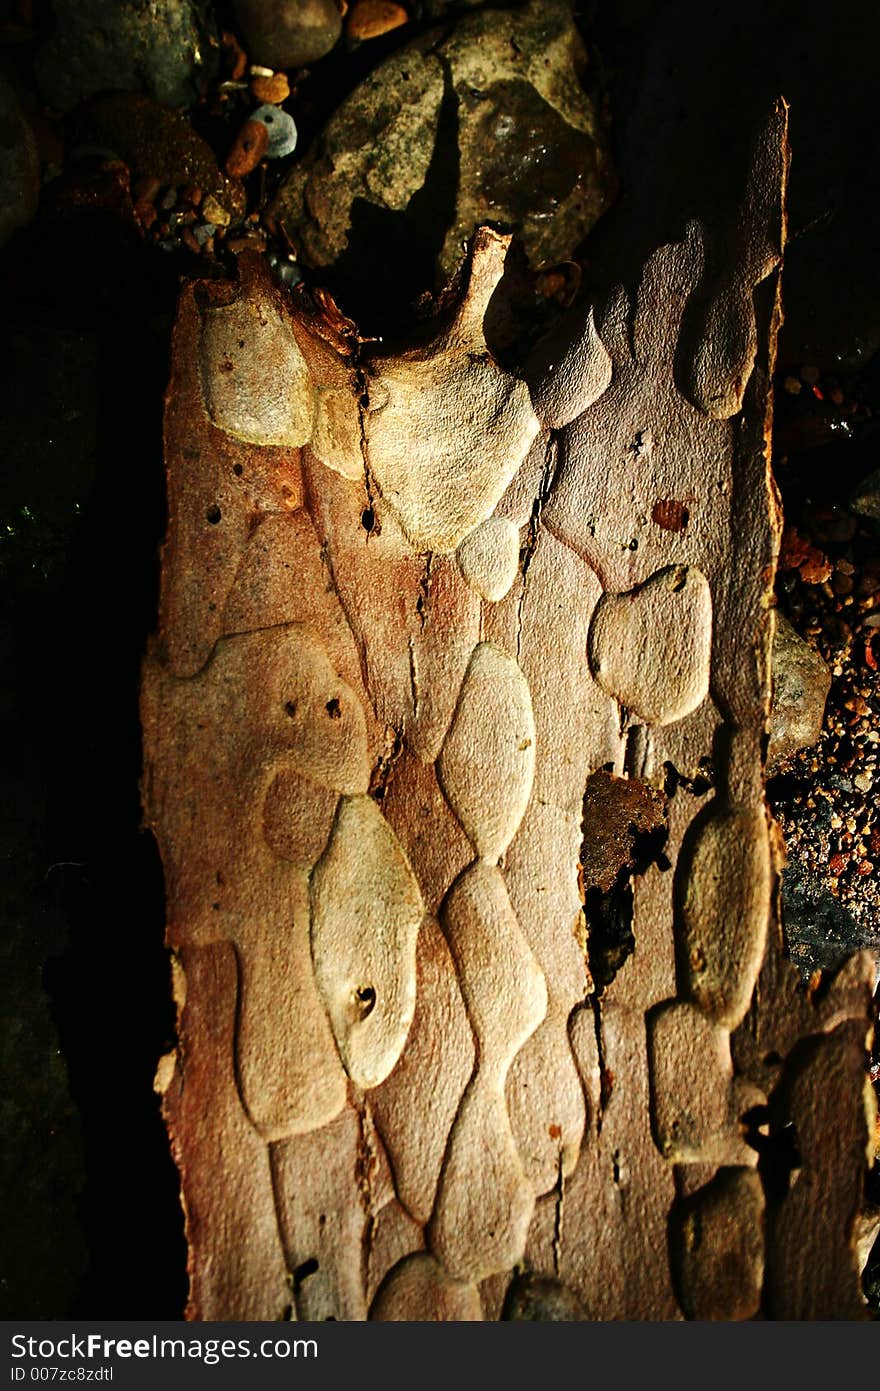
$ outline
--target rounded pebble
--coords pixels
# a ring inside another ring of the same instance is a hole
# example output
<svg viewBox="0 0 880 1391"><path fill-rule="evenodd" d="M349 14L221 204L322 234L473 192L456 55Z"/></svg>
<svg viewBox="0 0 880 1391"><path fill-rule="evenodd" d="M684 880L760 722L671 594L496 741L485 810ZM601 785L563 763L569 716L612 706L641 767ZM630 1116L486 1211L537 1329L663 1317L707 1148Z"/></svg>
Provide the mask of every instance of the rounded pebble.
<svg viewBox="0 0 880 1391"><path fill-rule="evenodd" d="M243 177L251 172L268 152L270 141L270 129L263 121L251 119L244 124L236 137L225 163L225 171L231 177Z"/></svg>
<svg viewBox="0 0 880 1391"><path fill-rule="evenodd" d="M251 85L251 90L256 100L265 104L280 104L290 96L290 87L287 75L282 72L265 75L259 75L253 78Z"/></svg>
<svg viewBox="0 0 880 1391"><path fill-rule="evenodd" d="M252 113L251 121L260 123L265 126L268 132L268 145L265 152L267 159L282 158L292 153L297 143L297 129L291 114L274 105L264 104Z"/></svg>
<svg viewBox="0 0 880 1391"><path fill-rule="evenodd" d="M331 50L339 38L342 25L341 9L335 0L234 0L234 9L252 60L277 70L288 70L315 62Z"/></svg>

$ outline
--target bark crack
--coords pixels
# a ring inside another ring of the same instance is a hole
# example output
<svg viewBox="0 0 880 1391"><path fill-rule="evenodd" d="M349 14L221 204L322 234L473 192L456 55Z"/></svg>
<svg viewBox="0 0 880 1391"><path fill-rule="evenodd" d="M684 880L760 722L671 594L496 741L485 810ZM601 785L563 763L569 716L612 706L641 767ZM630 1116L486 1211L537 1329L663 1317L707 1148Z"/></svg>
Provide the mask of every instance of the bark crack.
<svg viewBox="0 0 880 1391"><path fill-rule="evenodd" d="M551 494L558 467L558 456L557 433L551 429L547 440L539 489L534 501L528 525L529 529L527 540L521 554L521 568L522 582L517 607L516 659L520 663L524 604L526 596L528 571L539 540L542 511Z"/></svg>
<svg viewBox="0 0 880 1391"><path fill-rule="evenodd" d="M554 1227L552 1244L554 1276L560 1278L563 1232L564 1200L563 1147L560 1142L558 1153L557 1174L555 1189Z"/></svg>
<svg viewBox="0 0 880 1391"><path fill-rule="evenodd" d="M355 1103L359 1127L356 1158L355 1175L360 1200L365 1218L361 1240L361 1274L364 1297L367 1300L371 1259L376 1223L373 1201L373 1184L374 1174L379 1162L375 1139L375 1131L369 1108L365 1101L359 1100Z"/></svg>
<svg viewBox="0 0 880 1391"><path fill-rule="evenodd" d="M588 999L593 1015L599 1074L599 1096L596 1114L596 1128L597 1138L601 1133L604 1116L613 1088L613 1077L606 1065L601 999L594 993Z"/></svg>

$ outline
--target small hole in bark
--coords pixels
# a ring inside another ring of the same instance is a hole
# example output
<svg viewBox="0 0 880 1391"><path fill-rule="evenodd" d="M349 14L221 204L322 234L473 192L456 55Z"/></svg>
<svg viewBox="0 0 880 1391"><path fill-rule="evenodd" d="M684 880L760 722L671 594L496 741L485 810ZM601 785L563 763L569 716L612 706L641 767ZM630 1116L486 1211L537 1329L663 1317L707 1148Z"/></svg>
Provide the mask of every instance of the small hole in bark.
<svg viewBox="0 0 880 1391"><path fill-rule="evenodd" d="M374 988L368 984L357 988L355 991L355 999L359 1007L360 1013L362 1018L366 1018L372 1011L375 1005L376 999L376 993Z"/></svg>
<svg viewBox="0 0 880 1391"><path fill-rule="evenodd" d="M318 1271L319 1267L319 1263L317 1259L313 1257L307 1259L294 1269L293 1276L293 1280L294 1294L300 1289L305 1280Z"/></svg>
<svg viewBox="0 0 880 1391"><path fill-rule="evenodd" d="M338 698L333 697L326 704L326 710L331 719L336 720L341 719L341 707Z"/></svg>
<svg viewBox="0 0 880 1391"><path fill-rule="evenodd" d="M208 508L206 515L206 519L210 524L215 525L219 523L222 516L221 509L215 504Z"/></svg>
<svg viewBox="0 0 880 1391"><path fill-rule="evenodd" d="M361 519L362 526L370 534L374 529L375 525L375 516L373 508L367 508L362 512Z"/></svg>
<svg viewBox="0 0 880 1391"><path fill-rule="evenodd" d="M675 499L660 499L655 504L652 511L652 519L654 523L663 529L672 532L679 532L685 529L689 521L689 509L682 503Z"/></svg>
<svg viewBox="0 0 880 1391"><path fill-rule="evenodd" d="M233 472L235 476L240 477L243 473L243 467L239 462L233 466Z"/></svg>
<svg viewBox="0 0 880 1391"><path fill-rule="evenodd" d="M287 701L284 706L285 713L291 718L295 717L297 710L296 702L292 701Z"/></svg>

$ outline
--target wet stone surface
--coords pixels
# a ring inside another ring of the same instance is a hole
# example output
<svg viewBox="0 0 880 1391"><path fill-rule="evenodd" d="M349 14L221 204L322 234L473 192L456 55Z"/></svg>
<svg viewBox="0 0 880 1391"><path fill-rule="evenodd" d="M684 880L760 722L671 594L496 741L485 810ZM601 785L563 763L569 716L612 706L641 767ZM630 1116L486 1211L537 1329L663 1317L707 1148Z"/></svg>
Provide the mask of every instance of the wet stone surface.
<svg viewBox="0 0 880 1391"><path fill-rule="evenodd" d="M566 260L610 201L614 181L596 110L577 79L586 67L586 52L565 4L530 4L520 10L479 12L461 19L452 31L429 30L400 48L370 73L330 118L313 147L291 171L272 209L298 243L304 263L322 272L338 297L361 322L380 311L368 295L376 266L392 258L398 270L393 284L383 278L381 294L407 302L434 288L459 265L466 240L482 220L517 233L532 269Z"/></svg>
<svg viewBox="0 0 880 1391"><path fill-rule="evenodd" d="M171 107L187 105L197 96L199 82L210 77L216 66L216 33L205 22L206 7L193 0L112 0L52 0L56 28L37 54L36 73L41 93L48 104L66 112L84 98L105 90L120 89L146 92Z"/></svg>

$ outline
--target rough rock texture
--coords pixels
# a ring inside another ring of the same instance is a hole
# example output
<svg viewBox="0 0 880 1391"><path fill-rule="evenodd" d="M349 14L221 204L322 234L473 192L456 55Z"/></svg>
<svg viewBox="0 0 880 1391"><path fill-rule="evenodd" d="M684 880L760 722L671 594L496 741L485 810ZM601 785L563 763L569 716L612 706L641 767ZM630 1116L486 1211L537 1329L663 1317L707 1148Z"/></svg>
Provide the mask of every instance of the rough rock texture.
<svg viewBox="0 0 880 1391"><path fill-rule="evenodd" d="M863 1083L873 964L857 956L821 989L803 990L782 949L777 910L782 847L765 805L763 757L771 697L772 590L780 527L768 459L769 403L784 226L787 115L781 102L752 139L735 234L694 221L573 315L518 380L493 362L483 334L487 306L503 273L506 238L481 228L446 313L396 356L361 338L345 320L286 302L258 258L241 255L239 283L190 285L181 296L166 421L169 510L158 634L144 668L145 807L165 864L169 945L177 956L180 1042L157 1078L181 1173L190 1251L191 1317L278 1318L288 1274L295 1318L713 1318L859 1316L857 1225L872 1124ZM590 975L594 938L615 913L635 942L600 982ZM519 528L520 563L495 586L492 537L475 538L496 516ZM285 364L288 398L266 389L273 361ZM581 824L611 803L612 836Z"/></svg>
<svg viewBox="0 0 880 1391"><path fill-rule="evenodd" d="M610 193L610 168L593 108L577 80L587 61L584 47L563 0L535 0L521 9L479 12L462 19L453 30L433 29L418 36L377 67L341 105L308 155L291 173L275 202L275 210L297 241L306 264L321 268L338 261L352 241L386 225L385 248L393 244L395 221L403 216L407 239L414 240L429 264L435 257L443 276L451 273L461 259L463 245L482 221L518 231L533 266L567 257L603 211Z"/></svg>
<svg viewBox="0 0 880 1391"><path fill-rule="evenodd" d="M795 630L783 614L777 612L772 655L773 694L768 755L768 770L772 772L796 751L814 744L820 736L827 698L831 683L831 672L823 659Z"/></svg>
<svg viewBox="0 0 880 1391"><path fill-rule="evenodd" d="M880 470L875 470L860 482L851 499L852 510L876 522L880 522Z"/></svg>
<svg viewBox="0 0 880 1391"><path fill-rule="evenodd" d="M171 107L189 104L196 97L200 78L209 76L216 63L216 50L209 42L204 20L204 7L195 0L52 0L56 29L37 55L36 72L42 94L49 104L67 112L84 98L105 90L143 91Z"/></svg>

